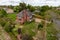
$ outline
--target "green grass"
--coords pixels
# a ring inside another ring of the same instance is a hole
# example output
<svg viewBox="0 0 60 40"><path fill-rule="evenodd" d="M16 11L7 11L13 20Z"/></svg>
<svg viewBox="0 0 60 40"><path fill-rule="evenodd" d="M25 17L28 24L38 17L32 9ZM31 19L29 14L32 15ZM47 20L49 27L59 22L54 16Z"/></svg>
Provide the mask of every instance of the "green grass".
<svg viewBox="0 0 60 40"><path fill-rule="evenodd" d="M22 28L22 32L25 33L29 34L29 35L34 36L36 34L36 32L34 32L36 30L36 25L35 22L28 23L23 25L24 27ZM33 30L35 30L33 31Z"/></svg>
<svg viewBox="0 0 60 40"><path fill-rule="evenodd" d="M14 14L8 14L7 17L12 19L14 22L16 19L16 13L12 13Z"/></svg>

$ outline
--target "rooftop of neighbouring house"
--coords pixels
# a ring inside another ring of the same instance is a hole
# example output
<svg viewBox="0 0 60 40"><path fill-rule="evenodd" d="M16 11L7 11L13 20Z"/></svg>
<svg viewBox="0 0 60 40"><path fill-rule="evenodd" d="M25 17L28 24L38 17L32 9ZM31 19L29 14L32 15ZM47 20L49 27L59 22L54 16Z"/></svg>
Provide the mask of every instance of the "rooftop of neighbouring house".
<svg viewBox="0 0 60 40"><path fill-rule="evenodd" d="M14 13L13 9L9 8L2 8L8 13Z"/></svg>

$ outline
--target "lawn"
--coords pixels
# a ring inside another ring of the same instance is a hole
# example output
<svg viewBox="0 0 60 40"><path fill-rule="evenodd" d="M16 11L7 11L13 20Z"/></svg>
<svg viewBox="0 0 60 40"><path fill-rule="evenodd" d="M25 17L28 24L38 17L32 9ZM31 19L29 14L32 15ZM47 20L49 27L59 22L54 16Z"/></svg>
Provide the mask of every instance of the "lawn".
<svg viewBox="0 0 60 40"><path fill-rule="evenodd" d="M11 13L13 14L8 14L8 18L11 18L14 22L16 19L16 13Z"/></svg>

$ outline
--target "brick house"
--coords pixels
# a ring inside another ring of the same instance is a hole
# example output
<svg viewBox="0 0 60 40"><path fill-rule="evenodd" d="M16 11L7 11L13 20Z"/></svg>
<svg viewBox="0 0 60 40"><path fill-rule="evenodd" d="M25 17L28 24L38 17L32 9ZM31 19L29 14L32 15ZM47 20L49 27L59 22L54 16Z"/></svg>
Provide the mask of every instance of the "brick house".
<svg viewBox="0 0 60 40"><path fill-rule="evenodd" d="M26 10L23 10L19 13L17 15L17 20L16 18L17 22L18 22L22 24L26 21L30 21L29 22L33 20L32 12L28 11L30 10L24 9Z"/></svg>

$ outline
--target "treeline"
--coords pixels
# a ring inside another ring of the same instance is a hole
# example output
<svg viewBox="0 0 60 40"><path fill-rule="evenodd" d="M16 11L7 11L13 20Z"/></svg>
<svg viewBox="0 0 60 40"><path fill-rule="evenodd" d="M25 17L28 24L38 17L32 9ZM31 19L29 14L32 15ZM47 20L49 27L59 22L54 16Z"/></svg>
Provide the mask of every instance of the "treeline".
<svg viewBox="0 0 60 40"><path fill-rule="evenodd" d="M19 3L19 5L15 6L9 5L11 6L2 6L5 7L10 8L14 10L14 12L18 13L23 10L25 9L29 9L30 11L35 13L36 14L40 14L38 15L44 16L45 15L44 12L46 12L46 11L54 9L55 10L58 8L60 8L60 6L56 7L46 5L42 6L33 6L29 4L27 4L23 2L24 3ZM2 7L1 5L0 7Z"/></svg>
<svg viewBox="0 0 60 40"><path fill-rule="evenodd" d="M8 6L14 10L14 12L20 13L19 12L25 9L28 9L32 12L39 15L44 16L46 11L54 9L55 11L59 6L58 7L54 7L46 5L42 6L33 6L29 4L27 4L23 2L24 3L21 3L17 6Z"/></svg>

